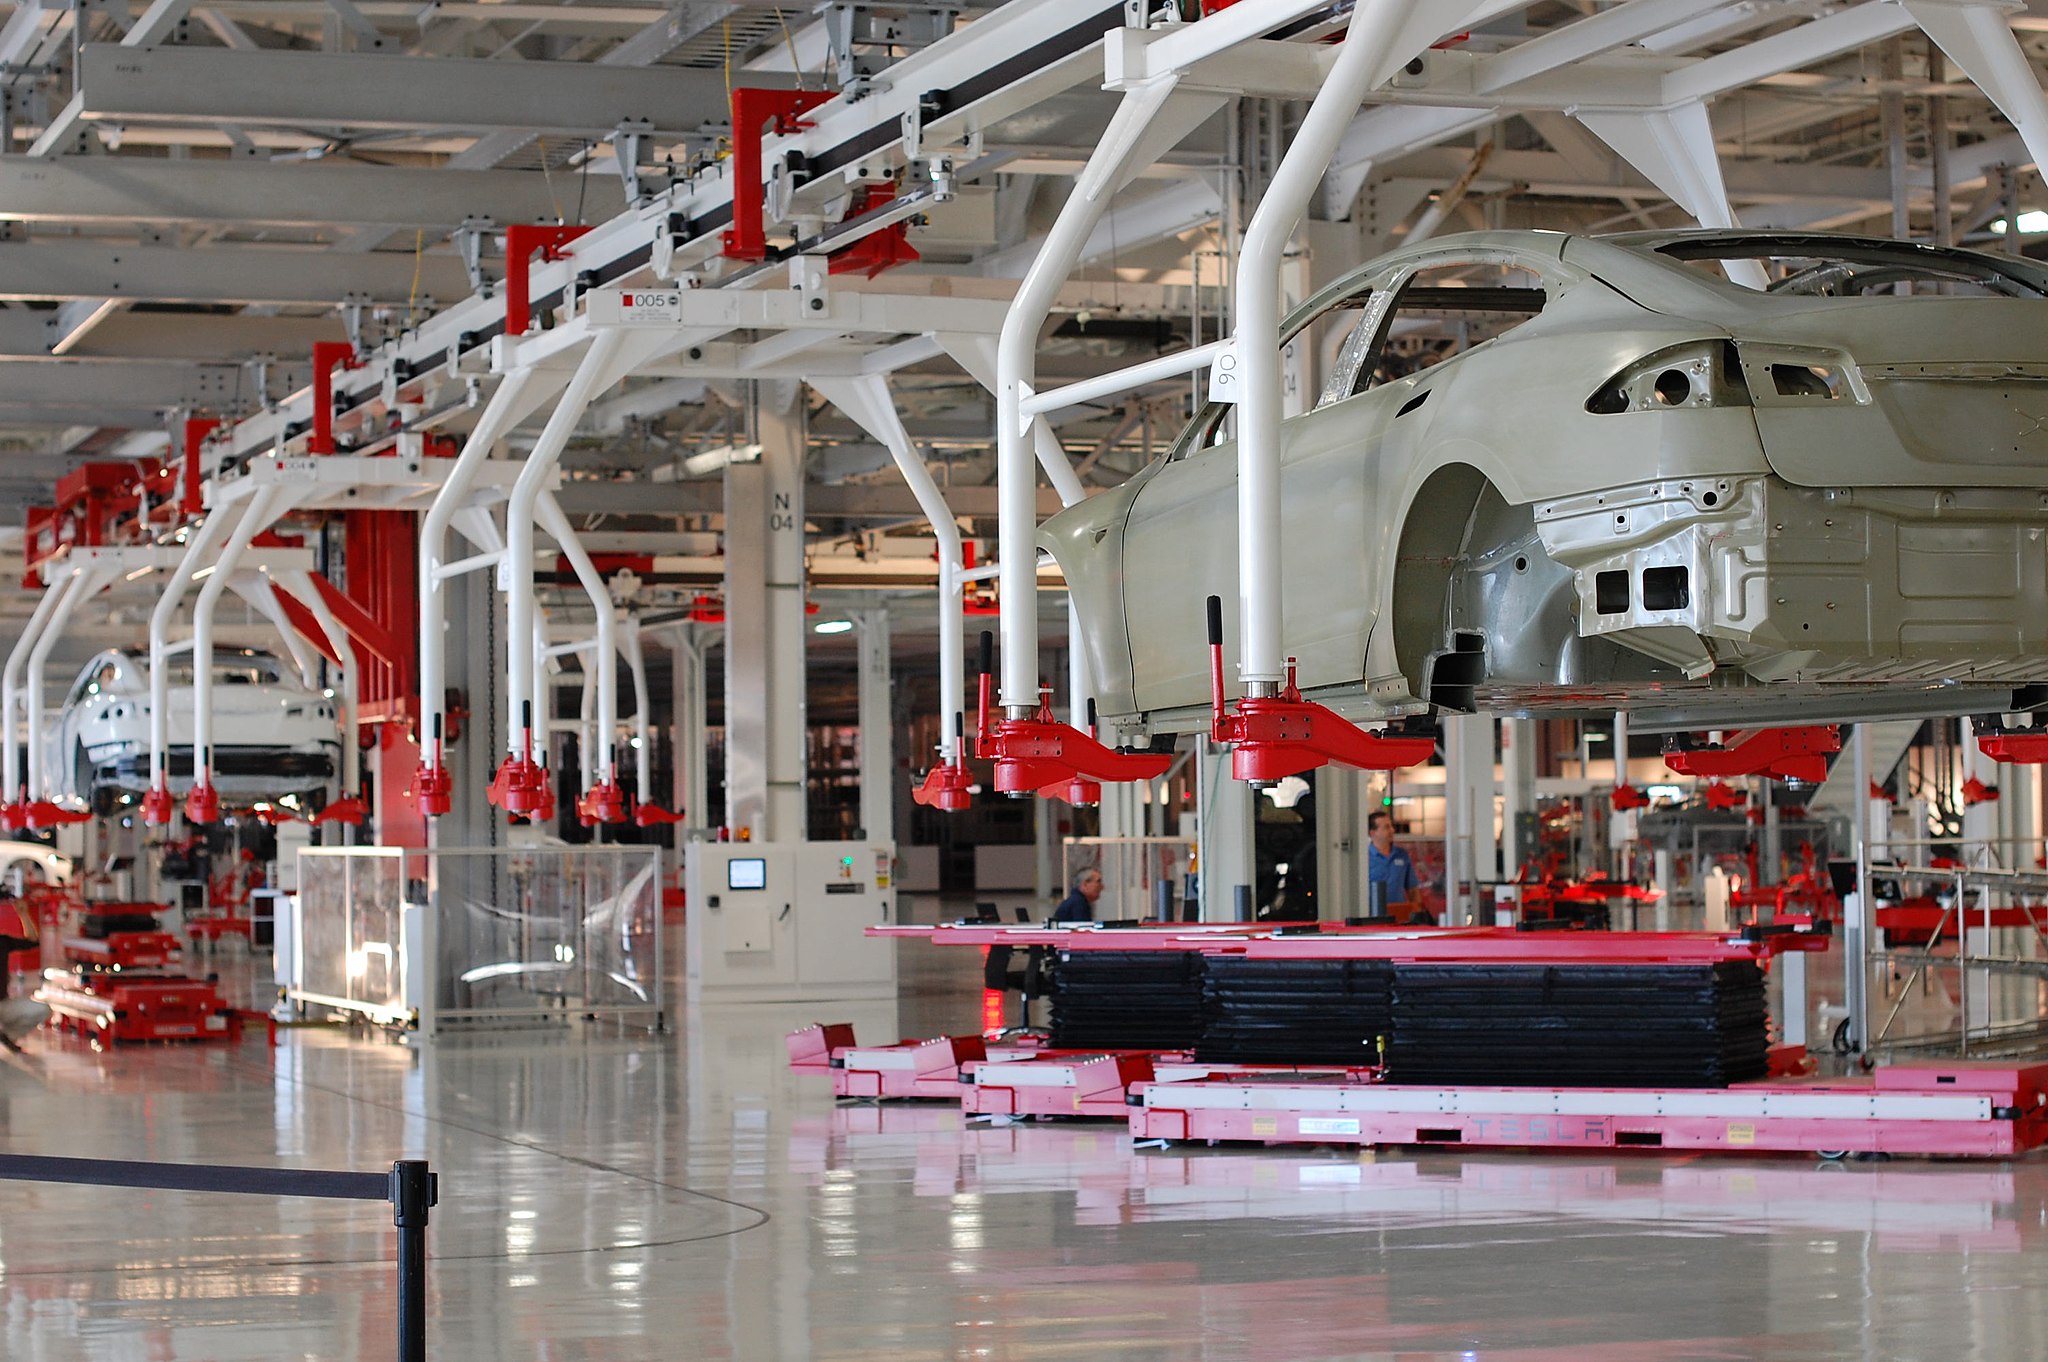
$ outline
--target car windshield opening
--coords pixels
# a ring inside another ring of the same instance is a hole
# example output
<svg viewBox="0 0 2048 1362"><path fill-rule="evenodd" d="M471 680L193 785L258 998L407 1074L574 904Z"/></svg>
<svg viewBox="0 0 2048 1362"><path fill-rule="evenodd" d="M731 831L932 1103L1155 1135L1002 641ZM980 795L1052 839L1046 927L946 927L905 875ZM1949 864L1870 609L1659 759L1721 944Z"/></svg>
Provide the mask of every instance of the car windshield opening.
<svg viewBox="0 0 2048 1362"><path fill-rule="evenodd" d="M1943 296L2048 299L2048 273L2031 261L2004 259L1984 253L1908 243L1776 235L1755 237L1715 236L1666 242L1655 247L1658 254L1692 267L1721 283L1727 283L1728 261L1760 262L1770 279L1767 292L1781 296L1864 298Z"/></svg>
<svg viewBox="0 0 2048 1362"><path fill-rule="evenodd" d="M216 653L212 674L215 685L275 685L283 680L282 668L276 659L265 654L237 653ZM188 686L194 684L194 671L191 653L187 652L167 659L165 666L170 685Z"/></svg>

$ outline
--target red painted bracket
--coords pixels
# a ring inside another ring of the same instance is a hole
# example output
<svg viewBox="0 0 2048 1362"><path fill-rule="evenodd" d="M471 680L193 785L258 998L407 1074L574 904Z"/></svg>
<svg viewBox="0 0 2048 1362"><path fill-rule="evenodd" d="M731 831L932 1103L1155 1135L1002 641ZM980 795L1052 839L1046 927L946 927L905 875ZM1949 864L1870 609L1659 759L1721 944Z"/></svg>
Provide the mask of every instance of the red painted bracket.
<svg viewBox="0 0 2048 1362"><path fill-rule="evenodd" d="M756 262L766 259L763 144L764 137L788 135L812 125L800 119L803 113L836 97L830 92L736 87L730 93L733 129L731 226L721 234L722 254L729 258Z"/></svg>
<svg viewBox="0 0 2048 1362"><path fill-rule="evenodd" d="M922 784L913 790L914 803L948 812L962 811L972 806L973 780L966 767L966 745L964 735L964 716L956 716L956 729L953 762L940 764L928 772Z"/></svg>
<svg viewBox="0 0 2048 1362"><path fill-rule="evenodd" d="M622 822L627 816L624 792L615 779L593 785L577 802L578 821L587 827Z"/></svg>
<svg viewBox="0 0 2048 1362"><path fill-rule="evenodd" d="M368 818L368 809L362 798L351 795L338 799L328 805L308 821L315 826L322 826L332 823L360 824Z"/></svg>
<svg viewBox="0 0 2048 1362"><path fill-rule="evenodd" d="M219 820L222 811L218 794L210 781L210 770L202 770L199 778L188 793L184 806L187 820L194 824L210 824Z"/></svg>
<svg viewBox="0 0 2048 1362"><path fill-rule="evenodd" d="M506 335L513 336L524 335L531 325L530 272L532 256L537 249L543 261L553 262L568 259L567 245L591 230L589 226L568 226L556 224L516 224L508 227L506 233L506 273L504 282L506 298Z"/></svg>
<svg viewBox="0 0 2048 1362"><path fill-rule="evenodd" d="M1962 789L1964 803L1966 807L1997 801L2000 797L1998 786L1986 784L1973 776L1966 779Z"/></svg>
<svg viewBox="0 0 2048 1362"><path fill-rule="evenodd" d="M2000 763L2023 765L2048 764L2048 727L2036 727L2029 729L1979 731L1977 737L1978 746L1985 755Z"/></svg>
<svg viewBox="0 0 2048 1362"><path fill-rule="evenodd" d="M183 472L182 495L177 509L188 517L199 515L203 510L203 475L201 455L205 439L222 424L218 418L187 418L183 424ZM327 400L328 423L331 431L331 380ZM316 364L319 347L316 343Z"/></svg>
<svg viewBox="0 0 2048 1362"><path fill-rule="evenodd" d="M308 453L316 455L330 455L336 452L333 433L334 413L333 372L337 365L346 370L363 368L363 362L356 357L352 342L315 342L312 355L313 377L313 423L307 446Z"/></svg>
<svg viewBox="0 0 2048 1362"><path fill-rule="evenodd" d="M1040 793L1072 802L1099 802L1101 782L1126 782L1157 779L1171 766L1172 754L1117 752L1077 728L1054 720L1048 695L1042 691L1037 712L1032 718L991 721L992 635L983 632L975 756L995 762L995 789L1004 794Z"/></svg>
<svg viewBox="0 0 2048 1362"><path fill-rule="evenodd" d="M1827 755L1841 751L1840 727L1835 725L1760 729L1731 733L1724 745L1669 751L1663 757L1668 768L1681 775L1718 778L1764 775L1776 779L1818 784L1827 778Z"/></svg>
<svg viewBox="0 0 2048 1362"><path fill-rule="evenodd" d="M39 800L23 805L23 815L26 827L32 830L46 830L57 826L79 824L90 821L92 814L84 809L75 809L46 800Z"/></svg>
<svg viewBox="0 0 2048 1362"><path fill-rule="evenodd" d="M1265 785L1333 762L1363 770L1393 770L1422 763L1435 753L1435 739L1428 737L1390 737L1365 731L1323 705L1303 700L1296 682L1295 661L1288 658L1286 682L1279 697L1244 697L1233 715L1226 707L1223 675L1221 598L1209 596L1207 604L1212 690L1211 740L1233 746L1232 765L1234 779Z"/></svg>
<svg viewBox="0 0 2048 1362"><path fill-rule="evenodd" d="M681 823L687 817L684 813L670 810L660 805L642 802L636 805L632 820L635 825L642 828L661 826L671 826Z"/></svg>
<svg viewBox="0 0 2048 1362"><path fill-rule="evenodd" d="M921 259L921 254L908 242L908 221L899 221L870 233L854 243L828 256L828 274L861 273L871 280L892 267ZM885 206L896 198L894 185L865 185L845 216L849 221Z"/></svg>
<svg viewBox="0 0 2048 1362"><path fill-rule="evenodd" d="M1610 803L1613 810L1617 812L1633 811L1648 807L1650 800L1644 792L1629 784L1623 784L1613 788L1610 794Z"/></svg>
<svg viewBox="0 0 2048 1362"><path fill-rule="evenodd" d="M28 826L28 802L24 791L12 802L0 804L0 830L5 830L10 832L22 830Z"/></svg>
<svg viewBox="0 0 2048 1362"><path fill-rule="evenodd" d="M1748 794L1744 791L1717 781L1708 785L1705 790L1705 798L1708 809L1729 811L1744 808L1748 802Z"/></svg>

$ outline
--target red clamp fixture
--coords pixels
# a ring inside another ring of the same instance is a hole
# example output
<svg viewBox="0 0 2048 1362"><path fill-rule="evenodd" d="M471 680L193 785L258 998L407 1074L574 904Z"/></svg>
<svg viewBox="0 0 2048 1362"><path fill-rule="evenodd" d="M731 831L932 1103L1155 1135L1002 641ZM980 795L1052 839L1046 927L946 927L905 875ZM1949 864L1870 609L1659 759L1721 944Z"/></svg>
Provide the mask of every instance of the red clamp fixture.
<svg viewBox="0 0 2048 1362"><path fill-rule="evenodd" d="M1984 755L2000 763L2022 765L2048 764L2048 726L2018 729L1980 724L1976 730L1977 745Z"/></svg>
<svg viewBox="0 0 2048 1362"><path fill-rule="evenodd" d="M166 826L171 823L176 809L176 803L167 785L160 784L155 786L145 794L141 805L145 824L151 826Z"/></svg>
<svg viewBox="0 0 2048 1362"><path fill-rule="evenodd" d="M186 798L184 807L187 820L194 824L210 824L219 820L222 811L218 794L211 782L211 770L209 766L200 768L198 778Z"/></svg>
<svg viewBox="0 0 2048 1362"><path fill-rule="evenodd" d="M1261 787L1332 762L1364 770L1394 770L1425 762L1435 753L1435 739L1427 736L1388 736L1367 732L1321 704L1303 700L1296 681L1295 659L1288 658L1286 682L1279 696L1247 696L1239 702L1236 714L1229 713L1225 698L1221 597L1211 596L1206 600L1212 695L1211 740L1232 746L1233 777Z"/></svg>
<svg viewBox="0 0 2048 1362"><path fill-rule="evenodd" d="M333 455L336 451L333 430L335 413L334 406L333 373L337 365L349 371L363 367L363 362L356 357L354 345L348 341L326 342L314 343L312 356L313 378L312 431L308 438L307 452L314 455Z"/></svg>
<svg viewBox="0 0 2048 1362"><path fill-rule="evenodd" d="M900 221L870 233L851 245L829 255L828 273L835 275L859 272L871 280L890 268L921 259L921 255L908 241L908 222ZM846 214L846 222L885 207L896 198L894 185L865 185Z"/></svg>
<svg viewBox="0 0 2048 1362"><path fill-rule="evenodd" d="M800 115L835 97L831 92L737 87L730 91L733 151L730 160L733 178L731 226L721 234L722 254L728 258L750 261L766 260L763 137L788 135L810 126ZM763 123L773 122L764 133Z"/></svg>
<svg viewBox="0 0 2048 1362"><path fill-rule="evenodd" d="M433 744L430 762L423 762L416 771L412 791L418 809L423 817L434 818L448 813L452 808L452 778L445 765L443 717L437 712L433 717Z"/></svg>
<svg viewBox="0 0 2048 1362"><path fill-rule="evenodd" d="M922 784L913 790L914 803L948 812L959 812L972 806L973 781L966 765L966 744L964 734L964 716L957 715L953 762L938 764L928 772Z"/></svg>
<svg viewBox="0 0 2048 1362"><path fill-rule="evenodd" d="M1610 805L1615 812L1626 812L1643 809L1649 806L1650 800L1646 794L1632 785L1625 783L1614 787L1610 793Z"/></svg>
<svg viewBox="0 0 2048 1362"><path fill-rule="evenodd" d="M22 830L28 826L28 803L25 790L12 802L0 804L0 829L11 832Z"/></svg>
<svg viewBox="0 0 2048 1362"><path fill-rule="evenodd" d="M47 800L39 800L25 804L24 815L27 829L41 831L63 825L81 824L90 821L92 815L88 810L81 808L72 808Z"/></svg>
<svg viewBox="0 0 2048 1362"><path fill-rule="evenodd" d="M314 826L323 826L337 823L362 824L368 816L368 809L361 797L351 795L336 799L307 821Z"/></svg>
<svg viewBox="0 0 2048 1362"><path fill-rule="evenodd" d="M1073 794L1094 795L1084 802L1099 800L1099 781L1122 782L1157 779L1171 766L1171 754L1117 752L1075 727L1055 721L1048 698L1042 691L1037 711L1030 719L1004 719L991 723L992 634L982 632L976 757L994 761L996 791L1014 797L1037 793L1074 802Z"/></svg>
<svg viewBox="0 0 2048 1362"><path fill-rule="evenodd" d="M1730 811L1744 808L1748 802L1748 795L1743 791L1719 781L1713 781L1706 786L1704 793L1707 806L1710 810Z"/></svg>
<svg viewBox="0 0 2048 1362"><path fill-rule="evenodd" d="M505 334L512 336L524 335L531 325L530 270L532 256L537 249L543 261L557 262L568 258L567 246L591 230L588 226L569 226L557 224L513 224L506 229L506 321Z"/></svg>
<svg viewBox="0 0 2048 1362"><path fill-rule="evenodd" d="M671 810L656 804L642 802L637 804L634 810L632 820L635 826L645 828L660 826L671 826L681 823L685 817L684 813Z"/></svg>
<svg viewBox="0 0 2048 1362"><path fill-rule="evenodd" d="M1666 751L1664 758L1667 767L1678 774L1699 777L1724 778L1761 775L1780 780L1817 784L1827 779L1827 755L1841 751L1840 727L1835 725L1759 729L1728 733L1726 743Z"/></svg>
<svg viewBox="0 0 2048 1362"><path fill-rule="evenodd" d="M532 709L530 701L522 704L523 749L509 754L498 770L488 790L487 801L511 814L532 818L553 803L547 771L532 759Z"/></svg>
<svg viewBox="0 0 2048 1362"><path fill-rule="evenodd" d="M577 802L578 822L587 827L622 822L627 816L625 794L615 778L593 785Z"/></svg>
<svg viewBox="0 0 2048 1362"><path fill-rule="evenodd" d="M1996 801L2001 797L1997 786L1984 783L1974 776L1970 776L1963 784L1962 793L1965 808Z"/></svg>

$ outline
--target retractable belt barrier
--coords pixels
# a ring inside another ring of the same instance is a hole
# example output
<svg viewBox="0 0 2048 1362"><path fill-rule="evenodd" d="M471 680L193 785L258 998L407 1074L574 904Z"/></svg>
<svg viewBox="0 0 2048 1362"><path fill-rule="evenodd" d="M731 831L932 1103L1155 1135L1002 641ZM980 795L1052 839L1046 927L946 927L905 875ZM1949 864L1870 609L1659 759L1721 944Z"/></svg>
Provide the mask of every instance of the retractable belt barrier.
<svg viewBox="0 0 2048 1362"><path fill-rule="evenodd" d="M397 1362L426 1362L426 1233L431 1208L438 1201L438 1179L425 1160L400 1160L384 1173L231 1166L212 1166L0 1154L0 1180L195 1192L388 1202L392 1207L399 1239L397 1270Z"/></svg>

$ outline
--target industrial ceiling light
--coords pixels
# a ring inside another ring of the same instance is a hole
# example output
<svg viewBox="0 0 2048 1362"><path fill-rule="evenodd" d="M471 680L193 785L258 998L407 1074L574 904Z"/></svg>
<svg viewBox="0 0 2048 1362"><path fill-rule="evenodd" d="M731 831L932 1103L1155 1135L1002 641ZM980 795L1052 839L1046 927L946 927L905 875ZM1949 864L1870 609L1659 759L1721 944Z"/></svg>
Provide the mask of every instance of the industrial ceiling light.
<svg viewBox="0 0 2048 1362"><path fill-rule="evenodd" d="M836 619L823 621L814 626L814 632L823 635L834 635L849 632L855 627L850 620Z"/></svg>
<svg viewBox="0 0 2048 1362"><path fill-rule="evenodd" d="M715 447L684 457L680 462L682 470L689 476L700 477L719 472L731 465L759 462L763 447L757 443L742 445L727 445Z"/></svg>

